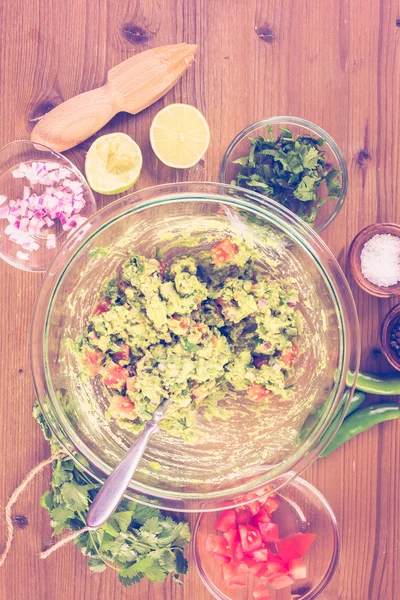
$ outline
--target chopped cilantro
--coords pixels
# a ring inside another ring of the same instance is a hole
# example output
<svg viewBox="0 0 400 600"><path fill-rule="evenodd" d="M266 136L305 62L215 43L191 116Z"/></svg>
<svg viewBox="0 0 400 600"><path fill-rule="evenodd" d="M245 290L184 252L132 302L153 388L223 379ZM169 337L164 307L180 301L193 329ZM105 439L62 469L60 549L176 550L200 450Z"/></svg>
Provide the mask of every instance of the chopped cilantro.
<svg viewBox="0 0 400 600"><path fill-rule="evenodd" d="M267 137L260 135L250 139L249 155L236 159L234 163L240 165L237 177L232 183L255 191L273 199L292 211L308 223L314 223L318 209L327 200L340 196L342 189L341 172L331 167L325 159L324 139L298 135L295 139L290 130L283 128L275 140L270 127Z"/></svg>

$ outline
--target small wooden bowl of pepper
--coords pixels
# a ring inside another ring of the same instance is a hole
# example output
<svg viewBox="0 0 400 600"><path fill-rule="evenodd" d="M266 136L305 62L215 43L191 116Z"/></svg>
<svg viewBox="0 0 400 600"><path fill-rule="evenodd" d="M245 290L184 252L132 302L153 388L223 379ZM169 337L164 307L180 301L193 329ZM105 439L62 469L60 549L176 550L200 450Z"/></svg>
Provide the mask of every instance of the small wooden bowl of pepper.
<svg viewBox="0 0 400 600"><path fill-rule="evenodd" d="M381 328L381 345L383 353L388 361L396 370L400 370L400 304L396 304L387 314L383 321Z"/></svg>

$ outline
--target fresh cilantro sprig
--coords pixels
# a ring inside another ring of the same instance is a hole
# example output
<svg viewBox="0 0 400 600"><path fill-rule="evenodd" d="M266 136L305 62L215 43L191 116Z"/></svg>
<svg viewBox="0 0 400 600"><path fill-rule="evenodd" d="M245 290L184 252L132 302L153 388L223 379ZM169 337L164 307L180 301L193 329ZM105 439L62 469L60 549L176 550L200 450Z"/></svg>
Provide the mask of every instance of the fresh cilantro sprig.
<svg viewBox="0 0 400 600"><path fill-rule="evenodd" d="M318 209L327 200L340 196L342 189L341 172L329 165L326 159L323 139L300 135L295 138L290 130L282 127L279 137L274 138L270 125L268 129L268 138L261 135L250 139L250 147L248 155L232 162L241 165L236 178L232 184L250 189L273 199L292 211L308 223L314 223Z"/></svg>
<svg viewBox="0 0 400 600"><path fill-rule="evenodd" d="M190 531L187 522L178 522L170 517L164 517L158 509L123 499L113 516L100 529L83 532L74 542L89 559L88 564L91 571L100 573L108 567L117 571L119 579L123 586L129 586L140 581L144 576L153 582L163 582L169 574L173 573L175 580L180 584L179 575L187 572L188 565L182 550L190 542ZM98 483L86 473L68 456L54 461L51 484L51 491L46 491L41 500L41 506L49 512L54 535L59 535L65 530L78 530L86 527L86 517L89 507L100 487ZM33 414L37 420L47 440L51 441L53 454L59 452L60 448L54 439L37 404L35 404Z"/></svg>

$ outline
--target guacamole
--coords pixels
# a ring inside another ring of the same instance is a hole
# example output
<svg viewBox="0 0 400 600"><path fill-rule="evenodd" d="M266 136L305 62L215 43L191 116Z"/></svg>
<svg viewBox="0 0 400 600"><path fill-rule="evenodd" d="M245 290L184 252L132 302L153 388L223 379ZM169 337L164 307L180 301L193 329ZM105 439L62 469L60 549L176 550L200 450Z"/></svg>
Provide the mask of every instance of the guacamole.
<svg viewBox="0 0 400 600"><path fill-rule="evenodd" d="M99 377L110 392L111 397L107 415L122 427L139 432L163 399L172 398L160 428L191 443L201 440L201 434L196 426L198 413L205 419L226 418L234 408L235 391L242 392L249 403L266 404L276 396L285 397L291 392L288 383L297 349L294 341L301 325L300 315L296 308L299 296L291 283L270 279L257 261L258 255L240 239L226 239L219 242L208 251L176 257L169 264L134 253L106 285L88 323L86 333L75 343L84 376Z"/></svg>

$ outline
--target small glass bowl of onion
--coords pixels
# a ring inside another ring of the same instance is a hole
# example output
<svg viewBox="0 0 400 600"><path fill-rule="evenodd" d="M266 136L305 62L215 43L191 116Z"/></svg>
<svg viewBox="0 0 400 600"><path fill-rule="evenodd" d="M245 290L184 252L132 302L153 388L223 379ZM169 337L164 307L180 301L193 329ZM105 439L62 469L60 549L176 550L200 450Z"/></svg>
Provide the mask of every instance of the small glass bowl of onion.
<svg viewBox="0 0 400 600"><path fill-rule="evenodd" d="M82 174L67 158L45 146L25 140L18 140L8 144L0 150L0 257L11 265L26 271L45 272L61 246L72 232L97 210L94 196Z"/></svg>

